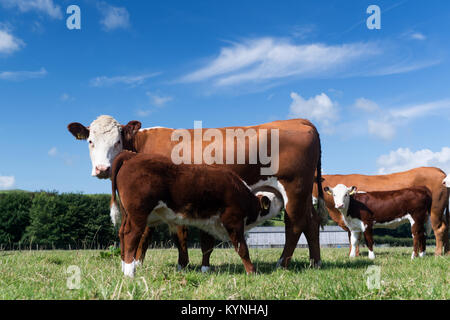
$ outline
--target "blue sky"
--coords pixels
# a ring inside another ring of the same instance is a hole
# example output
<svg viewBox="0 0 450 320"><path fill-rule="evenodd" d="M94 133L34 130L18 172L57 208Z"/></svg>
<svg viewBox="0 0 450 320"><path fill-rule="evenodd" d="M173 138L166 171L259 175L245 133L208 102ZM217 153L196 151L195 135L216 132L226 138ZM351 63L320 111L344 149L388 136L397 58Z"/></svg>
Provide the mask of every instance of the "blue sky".
<svg viewBox="0 0 450 320"><path fill-rule="evenodd" d="M446 1L285 1L281 3L273 1L74 1L0 0L0 189L79 191L90 193L110 192L109 182L92 178L87 143L75 140L66 129L68 123L75 121L88 125L100 114L110 114L122 123L139 119L144 127L159 126L191 128L194 120L202 120L204 127L248 125L295 117L307 118L317 125L321 134L323 153L323 169L325 173L359 173L370 174L394 172L422 165L434 165L450 172L449 120L450 116L450 3ZM81 8L81 30L68 30L66 8L73 3ZM373 3L381 8L381 30L368 30L366 9Z"/></svg>

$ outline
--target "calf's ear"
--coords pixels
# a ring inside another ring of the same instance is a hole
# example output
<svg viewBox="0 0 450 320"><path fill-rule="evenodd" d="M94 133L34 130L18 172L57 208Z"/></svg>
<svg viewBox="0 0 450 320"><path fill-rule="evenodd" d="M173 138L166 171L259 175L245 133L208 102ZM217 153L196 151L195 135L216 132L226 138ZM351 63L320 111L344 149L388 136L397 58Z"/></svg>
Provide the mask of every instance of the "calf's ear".
<svg viewBox="0 0 450 320"><path fill-rule="evenodd" d="M331 189L327 186L323 188L324 191L330 195L332 195Z"/></svg>
<svg viewBox="0 0 450 320"><path fill-rule="evenodd" d="M356 186L352 186L350 189L349 195L353 195L355 192L356 194L357 188Z"/></svg>
<svg viewBox="0 0 450 320"><path fill-rule="evenodd" d="M88 138L89 134L89 128L87 128L83 125L79 123L75 122L68 124L68 129L69 131L76 139L81 140L85 140Z"/></svg>

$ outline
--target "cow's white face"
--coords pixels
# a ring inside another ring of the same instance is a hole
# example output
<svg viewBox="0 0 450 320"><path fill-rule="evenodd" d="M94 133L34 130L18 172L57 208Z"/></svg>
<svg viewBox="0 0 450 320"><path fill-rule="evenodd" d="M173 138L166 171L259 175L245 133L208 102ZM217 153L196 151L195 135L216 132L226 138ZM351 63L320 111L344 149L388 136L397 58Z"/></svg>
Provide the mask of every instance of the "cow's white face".
<svg viewBox="0 0 450 320"><path fill-rule="evenodd" d="M450 175L449 175L444 179L443 180L443 185L448 188L450 188Z"/></svg>
<svg viewBox="0 0 450 320"><path fill-rule="evenodd" d="M339 184L334 187L335 188L326 187L325 186L324 191L333 196L333 199L335 204L335 208L340 210L344 210L348 209L350 201L350 195L351 195L356 192L357 187L353 186L349 188L343 184Z"/></svg>
<svg viewBox="0 0 450 320"><path fill-rule="evenodd" d="M116 125L110 122L108 126L103 126L95 123L98 119L90 125L89 136L88 135L89 150L92 166L92 171L91 175L100 178L107 178L111 175L109 173L112 162L117 155L123 150L123 143L121 133L122 129L118 123Z"/></svg>
<svg viewBox="0 0 450 320"><path fill-rule="evenodd" d="M89 145L89 150L92 166L91 175L101 179L106 179L110 177L110 169L114 159L127 145L129 149L132 139L139 129L141 124L137 121L131 121L125 126L120 125L115 119L109 116L102 115L92 122L90 126L86 128L82 124L76 123L69 124L68 129L77 139L87 140Z"/></svg>

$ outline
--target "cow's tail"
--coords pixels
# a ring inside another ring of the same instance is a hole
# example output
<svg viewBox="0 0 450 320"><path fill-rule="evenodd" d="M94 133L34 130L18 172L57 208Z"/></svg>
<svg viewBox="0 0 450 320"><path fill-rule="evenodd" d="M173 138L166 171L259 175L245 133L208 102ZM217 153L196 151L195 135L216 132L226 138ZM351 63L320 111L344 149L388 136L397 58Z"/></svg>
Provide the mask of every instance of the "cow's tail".
<svg viewBox="0 0 450 320"><path fill-rule="evenodd" d="M322 174L321 162L322 152L321 147L320 136L317 130L318 129L316 129L319 145L319 157L317 165L317 170L316 168L317 173L316 175L318 192L317 207L318 214L320 219L320 224L323 230L324 227L327 223L329 214L324 199L324 195L322 185L322 179L321 172Z"/></svg>
<svg viewBox="0 0 450 320"><path fill-rule="evenodd" d="M432 196L432 195L428 188L426 188L428 196L427 199L428 200L427 207L427 218L425 222L425 231L427 237L432 234L431 214ZM448 213L448 200L447 202L446 209L445 209Z"/></svg>
<svg viewBox="0 0 450 320"><path fill-rule="evenodd" d="M124 151L118 155L114 160L111 169L111 176L112 190L110 206L110 214L113 225L116 226L120 223L121 219L121 212L118 203L116 199L117 187L116 181L117 175L124 162L125 161L130 159L136 155L136 153L128 151Z"/></svg>

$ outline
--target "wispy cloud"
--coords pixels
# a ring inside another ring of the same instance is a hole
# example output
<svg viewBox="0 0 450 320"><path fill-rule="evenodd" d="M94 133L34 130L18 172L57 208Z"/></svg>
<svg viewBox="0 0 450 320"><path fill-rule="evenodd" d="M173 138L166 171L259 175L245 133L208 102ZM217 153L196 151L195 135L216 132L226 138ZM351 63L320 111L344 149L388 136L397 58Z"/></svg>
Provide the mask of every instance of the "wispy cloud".
<svg viewBox="0 0 450 320"><path fill-rule="evenodd" d="M165 105L168 102L173 100L173 97L169 96L163 96L159 94L150 92L146 92L146 95L150 98L151 104L157 106L157 107L161 107Z"/></svg>
<svg viewBox="0 0 450 320"><path fill-rule="evenodd" d="M34 11L43 14L47 15L54 19L63 19L63 14L61 8L59 5L54 4L53 0L0 0L1 5L6 8L17 8L21 12L27 12Z"/></svg>
<svg viewBox="0 0 450 320"><path fill-rule="evenodd" d="M9 189L13 187L15 183L15 177L13 176L0 176L0 189Z"/></svg>
<svg viewBox="0 0 450 320"><path fill-rule="evenodd" d="M368 112L374 112L378 110L379 110L379 106L375 102L365 98L362 97L357 99L356 100L354 104L355 108Z"/></svg>
<svg viewBox="0 0 450 320"><path fill-rule="evenodd" d="M20 39L19 39L11 34L6 28L2 28L1 30L0 28L0 54L10 54L20 49L25 46L25 43Z"/></svg>
<svg viewBox="0 0 450 320"><path fill-rule="evenodd" d="M327 76L333 76L339 70L353 61L381 53L381 51L376 45L369 43L358 43L338 45L312 44L295 44L286 39L281 39L268 37L247 40L241 43L234 43L229 47L225 47L220 50L220 54L205 66L181 78L182 82L212 81L217 86L227 86L240 84L246 82L263 81L294 76L304 77Z"/></svg>
<svg viewBox="0 0 450 320"><path fill-rule="evenodd" d="M53 147L48 151L48 155L53 157L57 155L58 155L58 151L56 147Z"/></svg>
<svg viewBox="0 0 450 320"><path fill-rule="evenodd" d="M143 84L147 79L154 77L160 74L160 71L155 73L144 74L138 75L129 75L109 77L107 76L101 76L94 78L90 80L90 85L93 87L101 87L110 86L118 84L123 84L131 86L135 86Z"/></svg>
<svg viewBox="0 0 450 320"><path fill-rule="evenodd" d="M380 156L377 160L378 172L380 174L385 174L403 171L422 166L435 166L440 168L447 173L450 173L450 147L444 147L439 151L433 152L432 150L426 149L412 151L408 148L401 148Z"/></svg>
<svg viewBox="0 0 450 320"><path fill-rule="evenodd" d="M439 115L445 109L450 110L450 99L444 99L420 104L409 105L402 107L385 110L378 108L374 114L375 118L367 120L369 134L385 140L392 140L396 134L397 128L408 124L413 120L435 115Z"/></svg>
<svg viewBox="0 0 450 320"><path fill-rule="evenodd" d="M130 24L130 17L129 13L126 8L122 7L115 7L108 4L104 2L100 2L98 6L99 9L102 14L102 19L99 21L105 31L111 31L117 29L124 29L129 28Z"/></svg>
<svg viewBox="0 0 450 320"><path fill-rule="evenodd" d="M0 71L0 80L15 81L20 81L37 78L41 78L47 75L47 72L45 68L42 68L38 71Z"/></svg>

